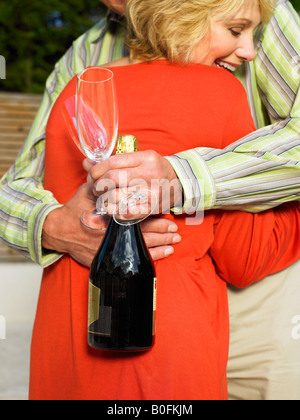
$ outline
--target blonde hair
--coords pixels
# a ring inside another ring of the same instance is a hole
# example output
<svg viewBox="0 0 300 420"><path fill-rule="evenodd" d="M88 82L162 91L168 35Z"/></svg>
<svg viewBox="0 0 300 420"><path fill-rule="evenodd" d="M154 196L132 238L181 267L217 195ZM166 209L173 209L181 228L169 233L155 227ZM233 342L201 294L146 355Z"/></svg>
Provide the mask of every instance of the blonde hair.
<svg viewBox="0 0 300 420"><path fill-rule="evenodd" d="M236 14L245 3L252 0L128 0L126 12L128 31L126 44L130 51L130 58L146 61L151 61L162 58L165 58L172 62L177 61L187 63L193 60L195 48L206 35L209 31L211 27L211 19L212 15L217 14L221 17L227 18ZM275 6L276 0L258 0L260 8L262 24L266 24L270 20Z"/></svg>

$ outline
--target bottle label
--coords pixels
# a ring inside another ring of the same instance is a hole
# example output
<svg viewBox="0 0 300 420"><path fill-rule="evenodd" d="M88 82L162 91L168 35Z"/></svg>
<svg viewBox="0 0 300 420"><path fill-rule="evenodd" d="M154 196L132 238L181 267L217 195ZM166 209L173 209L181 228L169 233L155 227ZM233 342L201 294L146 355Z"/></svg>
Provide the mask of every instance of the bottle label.
<svg viewBox="0 0 300 420"><path fill-rule="evenodd" d="M88 319L88 332L99 335L107 336L111 336L111 328L112 308L110 307L100 306L101 289L97 287L90 281L89 286L89 296Z"/></svg>
<svg viewBox="0 0 300 420"><path fill-rule="evenodd" d="M153 324L152 335L155 336L156 334L156 317L157 299L157 278L154 278L153 287L154 287L153 292Z"/></svg>
<svg viewBox="0 0 300 420"><path fill-rule="evenodd" d="M101 291L99 288L92 284L91 280L89 283L89 295L88 316L88 324L89 326L99 319L99 313L100 299Z"/></svg>
<svg viewBox="0 0 300 420"><path fill-rule="evenodd" d="M91 333L104 336L111 336L112 307L100 306L101 289L97 287L90 280L89 285L89 293L88 316L88 332ZM156 320L157 298L157 278L154 278L153 285L153 316L152 335L155 336L156 332Z"/></svg>

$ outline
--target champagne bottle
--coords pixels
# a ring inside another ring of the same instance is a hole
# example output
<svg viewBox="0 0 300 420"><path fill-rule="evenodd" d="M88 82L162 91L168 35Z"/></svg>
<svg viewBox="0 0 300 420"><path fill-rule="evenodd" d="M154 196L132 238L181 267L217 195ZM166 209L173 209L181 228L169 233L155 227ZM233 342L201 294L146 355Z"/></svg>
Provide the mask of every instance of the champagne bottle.
<svg viewBox="0 0 300 420"><path fill-rule="evenodd" d="M93 348L104 350L127 351L143 351L149 349L154 345L155 333L156 291L156 279L154 266L144 241L139 224L118 224L112 217L105 236L99 250L95 257L91 267L89 288L88 343ZM137 139L132 136L119 136L117 144L117 153L133 152L137 150Z"/></svg>

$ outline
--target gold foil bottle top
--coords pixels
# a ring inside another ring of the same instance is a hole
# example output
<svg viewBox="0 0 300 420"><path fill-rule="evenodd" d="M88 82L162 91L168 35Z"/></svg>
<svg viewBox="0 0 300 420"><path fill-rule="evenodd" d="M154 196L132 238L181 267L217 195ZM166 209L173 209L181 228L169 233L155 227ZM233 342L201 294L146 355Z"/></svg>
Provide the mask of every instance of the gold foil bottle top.
<svg viewBox="0 0 300 420"><path fill-rule="evenodd" d="M138 151L138 141L136 137L132 135L122 135L118 137L117 142L116 150L116 154L129 153Z"/></svg>

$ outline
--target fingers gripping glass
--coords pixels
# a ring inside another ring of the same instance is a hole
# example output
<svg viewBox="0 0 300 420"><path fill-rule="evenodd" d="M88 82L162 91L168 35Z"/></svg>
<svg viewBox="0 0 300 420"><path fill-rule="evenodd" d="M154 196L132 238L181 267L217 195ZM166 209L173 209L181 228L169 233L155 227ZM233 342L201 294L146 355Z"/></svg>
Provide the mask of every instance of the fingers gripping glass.
<svg viewBox="0 0 300 420"><path fill-rule="evenodd" d="M157 210L158 201L156 195L153 191L141 189L133 192L124 196L115 207L113 213L113 217L116 223L123 225L132 225L143 221Z"/></svg>

